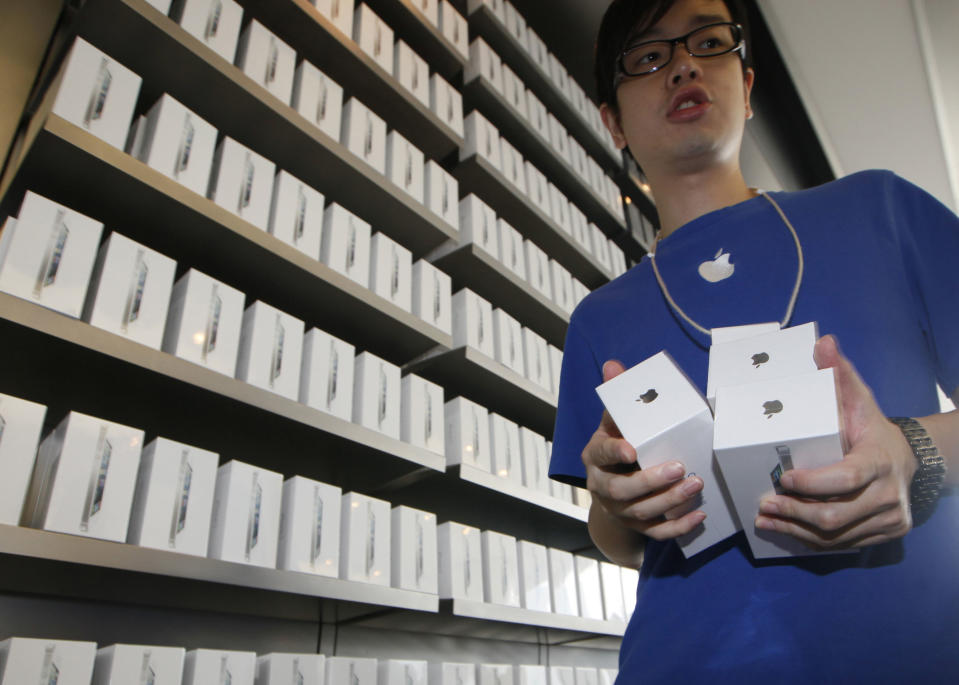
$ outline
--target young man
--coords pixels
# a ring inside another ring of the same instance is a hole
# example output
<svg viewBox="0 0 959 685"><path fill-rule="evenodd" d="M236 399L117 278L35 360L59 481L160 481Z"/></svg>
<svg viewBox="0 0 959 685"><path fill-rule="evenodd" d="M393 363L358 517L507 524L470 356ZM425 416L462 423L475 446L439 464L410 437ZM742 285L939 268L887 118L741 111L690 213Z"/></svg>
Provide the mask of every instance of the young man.
<svg viewBox="0 0 959 685"><path fill-rule="evenodd" d="M620 148L628 146L651 184L661 227L654 253L617 280L592 293L574 313L567 335L551 468L552 478L587 486L593 495L588 528L598 548L617 563L641 568L637 607L622 643L619 683L741 682L762 676L771 682L959 682L959 495L959 413L938 414L936 383L959 398L959 278L959 219L927 194L888 172L864 172L812 189L763 197L745 183L737 161L755 73L747 65L742 9L736 0L614 0L599 31L596 70L604 120ZM705 387L711 328L769 321L795 325L815 320L824 336L816 345L817 364L836 369L849 449L842 463L820 469L784 473L785 494L767 497L748 526L787 532L815 548L854 548L855 552L756 562L741 533L687 560L673 539L703 524L701 510L667 521L664 513L695 496L704 483L677 462L635 471L636 454L604 411L593 388L665 348L700 389ZM899 427L885 417L916 417L946 462L946 481L929 456L921 463ZM735 268L728 278L709 283L697 269L723 251Z"/></svg>

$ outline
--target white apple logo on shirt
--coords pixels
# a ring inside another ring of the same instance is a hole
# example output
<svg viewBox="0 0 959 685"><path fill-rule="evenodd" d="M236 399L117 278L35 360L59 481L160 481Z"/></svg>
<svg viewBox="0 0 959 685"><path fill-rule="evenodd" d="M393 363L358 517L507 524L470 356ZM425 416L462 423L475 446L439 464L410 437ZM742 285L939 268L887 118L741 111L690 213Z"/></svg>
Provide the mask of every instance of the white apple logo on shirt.
<svg viewBox="0 0 959 685"><path fill-rule="evenodd" d="M723 280L733 275L735 266L729 262L730 255L720 248L713 260L708 260L700 264L698 268L699 275L708 282L713 283Z"/></svg>

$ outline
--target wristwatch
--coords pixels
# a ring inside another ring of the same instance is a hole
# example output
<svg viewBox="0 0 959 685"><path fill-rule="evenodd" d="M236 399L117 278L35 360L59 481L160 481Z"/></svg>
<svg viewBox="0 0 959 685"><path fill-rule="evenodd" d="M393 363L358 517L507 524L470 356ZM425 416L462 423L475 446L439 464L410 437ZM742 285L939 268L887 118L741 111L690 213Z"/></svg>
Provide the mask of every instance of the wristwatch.
<svg viewBox="0 0 959 685"><path fill-rule="evenodd" d="M917 460L917 469L912 480L910 492L910 503L914 525L924 522L933 511L941 493L946 471L944 461L937 448L922 425L913 418L895 417L888 419L900 428Z"/></svg>

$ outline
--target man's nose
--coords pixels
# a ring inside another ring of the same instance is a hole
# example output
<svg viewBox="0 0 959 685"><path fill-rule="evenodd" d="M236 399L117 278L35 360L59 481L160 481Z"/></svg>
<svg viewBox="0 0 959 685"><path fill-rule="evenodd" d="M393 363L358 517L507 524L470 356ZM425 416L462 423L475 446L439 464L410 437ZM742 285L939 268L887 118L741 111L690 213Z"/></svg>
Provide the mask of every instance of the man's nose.
<svg viewBox="0 0 959 685"><path fill-rule="evenodd" d="M697 58L689 54L685 46L681 44L675 47L673 56L668 68L669 69L668 80L672 85L679 85L688 80L695 80L699 78L701 73L698 63Z"/></svg>

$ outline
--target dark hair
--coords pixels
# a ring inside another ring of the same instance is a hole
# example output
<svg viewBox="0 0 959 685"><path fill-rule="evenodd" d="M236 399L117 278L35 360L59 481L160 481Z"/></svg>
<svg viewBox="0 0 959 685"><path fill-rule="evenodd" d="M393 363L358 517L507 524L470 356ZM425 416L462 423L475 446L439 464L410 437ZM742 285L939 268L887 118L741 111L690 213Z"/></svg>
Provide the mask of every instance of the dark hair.
<svg viewBox="0 0 959 685"><path fill-rule="evenodd" d="M614 111L618 111L616 92L613 84L619 57L629 37L637 33L641 33L653 26L670 10L677 0L612 0L602 20L596 41L594 71L599 102L608 104ZM751 53L749 42L749 30L746 10L742 0L722 0L729 11L733 21L742 25L747 48L742 70L751 66Z"/></svg>

